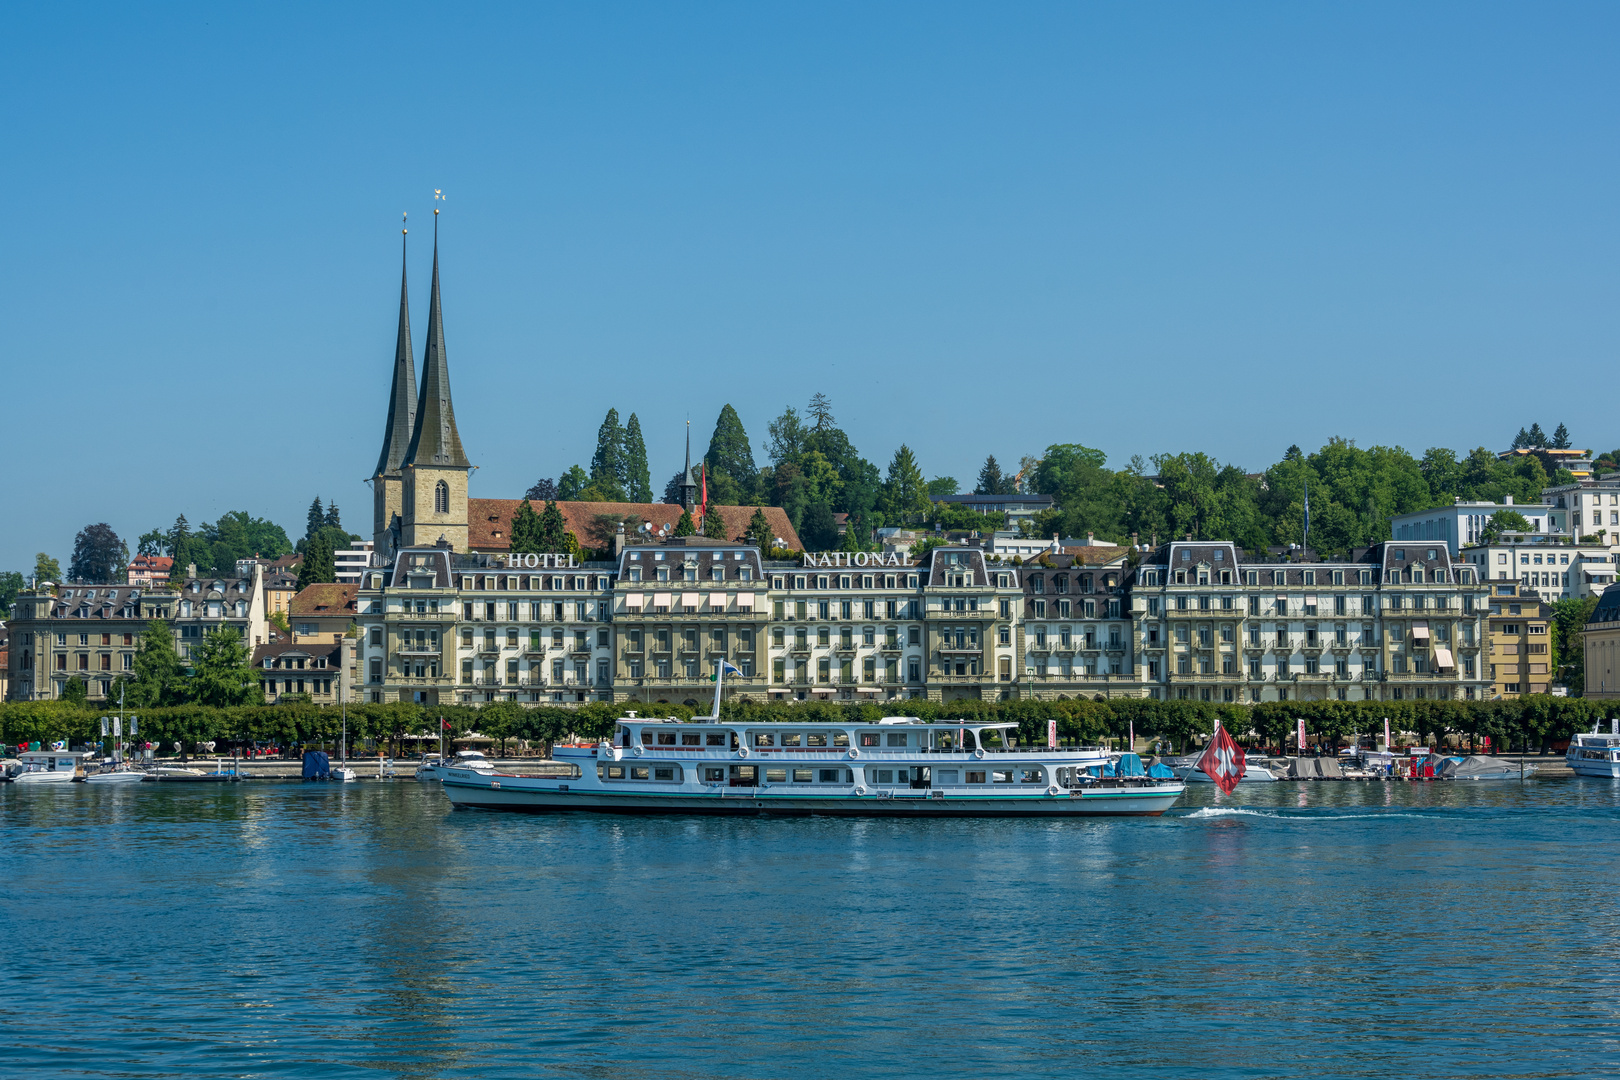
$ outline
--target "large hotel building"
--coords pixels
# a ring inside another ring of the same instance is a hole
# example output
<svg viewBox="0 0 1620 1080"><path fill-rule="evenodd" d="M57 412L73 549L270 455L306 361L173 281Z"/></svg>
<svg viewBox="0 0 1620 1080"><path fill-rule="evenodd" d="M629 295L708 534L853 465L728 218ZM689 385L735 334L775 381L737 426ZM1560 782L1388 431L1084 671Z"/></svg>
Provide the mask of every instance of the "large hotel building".
<svg viewBox="0 0 1620 1080"><path fill-rule="evenodd" d="M736 541L668 537L670 525L694 503L689 463L683 505L559 503L571 531L599 558L511 552L511 519L520 501L468 497L470 468L454 419L435 252L424 365L418 389L403 278L395 360L382 449L374 476L374 551L357 596L359 699L424 703L633 701L708 706L722 660L741 672L726 679L734 697L764 700L985 700L1136 697L1236 703L1288 700L1469 700L1492 696L1488 618L1493 611L1492 586L1441 543L1383 543L1331 561L1294 549L1255 559L1230 543L1183 541L1160 546L1056 548L1014 564L978 546L936 547L915 563L892 554L808 553L791 562L774 561L741 539L756 507L712 507ZM783 510L761 507L784 548L802 547Z"/></svg>

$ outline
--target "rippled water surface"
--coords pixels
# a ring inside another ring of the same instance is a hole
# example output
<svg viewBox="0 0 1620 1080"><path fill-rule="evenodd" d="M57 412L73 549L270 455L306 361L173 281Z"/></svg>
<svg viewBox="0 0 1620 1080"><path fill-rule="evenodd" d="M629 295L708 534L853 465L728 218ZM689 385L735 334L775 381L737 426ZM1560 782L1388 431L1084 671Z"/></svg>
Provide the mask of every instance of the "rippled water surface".
<svg viewBox="0 0 1620 1080"><path fill-rule="evenodd" d="M436 786L392 784L0 788L5 956L0 961L0 1075L33 1077L372 1076L821 1077L994 1075L1472 1077L1620 1075L1620 785L1572 778L1493 784L1278 784L1242 788L1230 799L1199 789L1164 819L1065 822L529 817L451 811Z"/></svg>

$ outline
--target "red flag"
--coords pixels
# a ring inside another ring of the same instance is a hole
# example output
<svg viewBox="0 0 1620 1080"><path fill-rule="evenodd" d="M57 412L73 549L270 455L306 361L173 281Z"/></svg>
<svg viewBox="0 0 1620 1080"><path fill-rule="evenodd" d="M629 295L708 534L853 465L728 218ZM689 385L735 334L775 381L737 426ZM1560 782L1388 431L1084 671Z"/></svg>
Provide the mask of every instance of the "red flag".
<svg viewBox="0 0 1620 1080"><path fill-rule="evenodd" d="M451 726L446 719L441 718L441 726L443 730L450 730Z"/></svg>
<svg viewBox="0 0 1620 1080"><path fill-rule="evenodd" d="M1208 775L1223 792L1229 794L1246 772L1245 755L1221 725L1217 724L1216 731L1206 750L1197 763L1197 767Z"/></svg>
<svg viewBox="0 0 1620 1080"><path fill-rule="evenodd" d="M706 461L701 467L702 491L700 505L700 516L706 515L707 499L706 472Z"/></svg>

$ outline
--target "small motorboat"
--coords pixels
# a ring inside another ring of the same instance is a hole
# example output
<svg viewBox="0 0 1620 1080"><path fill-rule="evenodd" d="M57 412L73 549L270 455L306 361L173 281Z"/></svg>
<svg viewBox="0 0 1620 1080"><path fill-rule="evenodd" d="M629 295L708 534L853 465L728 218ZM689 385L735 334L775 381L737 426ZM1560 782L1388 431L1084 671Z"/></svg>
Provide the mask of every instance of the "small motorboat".
<svg viewBox="0 0 1620 1080"><path fill-rule="evenodd" d="M115 762L109 759L102 761L100 771L89 773L84 778L86 783L101 785L117 785L144 782L147 778L144 771L133 769L123 762Z"/></svg>
<svg viewBox="0 0 1620 1080"><path fill-rule="evenodd" d="M436 754L425 755L415 774L415 779L426 781L443 781L449 769L469 769L482 774L494 774L496 770L482 752L474 750L464 750L458 752L448 761Z"/></svg>

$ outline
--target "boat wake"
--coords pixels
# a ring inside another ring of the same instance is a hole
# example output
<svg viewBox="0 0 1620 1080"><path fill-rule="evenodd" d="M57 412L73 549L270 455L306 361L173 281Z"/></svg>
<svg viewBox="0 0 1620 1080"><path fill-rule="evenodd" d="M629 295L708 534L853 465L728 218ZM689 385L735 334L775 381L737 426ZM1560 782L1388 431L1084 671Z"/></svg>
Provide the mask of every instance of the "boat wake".
<svg viewBox="0 0 1620 1080"><path fill-rule="evenodd" d="M1308 811L1293 811L1263 810L1239 808L1203 807L1181 816L1190 819L1253 818L1293 821L1334 821L1399 818L1408 818L1418 816L1434 816L1420 812L1405 812L1397 810L1356 813L1315 813Z"/></svg>

